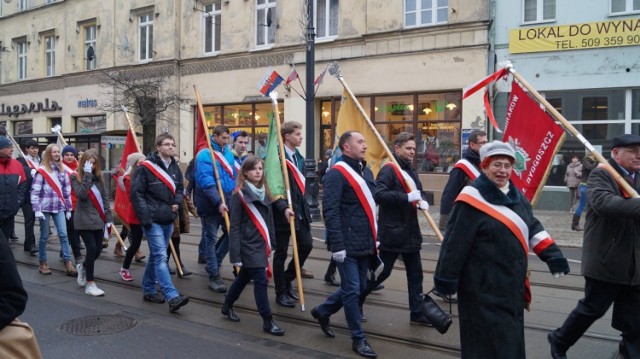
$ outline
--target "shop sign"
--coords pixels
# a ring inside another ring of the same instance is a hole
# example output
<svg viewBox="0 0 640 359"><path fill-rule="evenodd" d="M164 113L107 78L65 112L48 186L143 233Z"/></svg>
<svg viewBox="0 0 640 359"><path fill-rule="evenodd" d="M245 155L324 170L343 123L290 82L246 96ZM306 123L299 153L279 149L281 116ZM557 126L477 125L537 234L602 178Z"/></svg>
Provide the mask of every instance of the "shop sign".
<svg viewBox="0 0 640 359"><path fill-rule="evenodd" d="M29 104L21 104L17 105L1 104L0 107L0 115L13 116L17 117L22 114L28 113L47 112L62 110L62 108L56 101L52 100L50 103L48 98L45 98L44 102L32 102Z"/></svg>
<svg viewBox="0 0 640 359"><path fill-rule="evenodd" d="M80 108L93 108L97 107L97 99L90 99L86 98L88 99L79 100L77 104L77 107Z"/></svg>
<svg viewBox="0 0 640 359"><path fill-rule="evenodd" d="M574 50L627 46L636 46L640 44L640 18L626 19L556 26L548 26L512 29L509 34L509 50L511 54L519 53Z"/></svg>

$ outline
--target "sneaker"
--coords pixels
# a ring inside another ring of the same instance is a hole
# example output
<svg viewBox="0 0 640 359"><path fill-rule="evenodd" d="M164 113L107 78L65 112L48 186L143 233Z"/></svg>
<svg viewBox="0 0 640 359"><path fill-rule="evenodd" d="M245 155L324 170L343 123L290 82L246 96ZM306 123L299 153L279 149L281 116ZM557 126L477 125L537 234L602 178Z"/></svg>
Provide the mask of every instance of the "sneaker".
<svg viewBox="0 0 640 359"><path fill-rule="evenodd" d="M119 273L123 281L128 281L126 282L133 281L134 279L130 273L131 272L127 269L121 268L120 272Z"/></svg>
<svg viewBox="0 0 640 359"><path fill-rule="evenodd" d="M86 272L84 268L82 263L76 265L76 269L78 274L77 277L77 282L78 286L83 287L86 285Z"/></svg>
<svg viewBox="0 0 640 359"><path fill-rule="evenodd" d="M217 293L224 293L228 290L227 289L222 279L219 277L215 278L214 276L214 278L210 278L209 281L208 285L209 289Z"/></svg>
<svg viewBox="0 0 640 359"><path fill-rule="evenodd" d="M93 296L102 296L106 293L103 290L99 289L95 283L90 284L92 285L87 285L85 288L85 294L87 294Z"/></svg>
<svg viewBox="0 0 640 359"><path fill-rule="evenodd" d="M169 301L169 308L170 312L174 313L175 312L181 307L185 305L189 302L189 297L180 295L170 300Z"/></svg>

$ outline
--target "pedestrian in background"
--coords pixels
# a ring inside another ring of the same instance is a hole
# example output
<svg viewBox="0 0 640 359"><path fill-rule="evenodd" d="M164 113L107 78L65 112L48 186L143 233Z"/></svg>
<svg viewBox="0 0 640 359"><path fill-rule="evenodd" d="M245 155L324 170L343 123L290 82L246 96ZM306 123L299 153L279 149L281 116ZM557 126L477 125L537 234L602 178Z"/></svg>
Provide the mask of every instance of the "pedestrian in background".
<svg viewBox="0 0 640 359"><path fill-rule="evenodd" d="M580 196L579 201L572 220L571 229L577 231L582 231L582 229L579 225L581 215L587 203L587 197L588 179L591 171L597 167L598 163L592 153L589 153L589 155L585 156L582 161L582 175L579 188L579 192Z"/></svg>
<svg viewBox="0 0 640 359"><path fill-rule="evenodd" d="M254 284L254 296L259 313L263 319L263 332L278 336L284 335L284 331L273 321L267 290L268 279L271 275L269 260L273 246L275 246L275 235L273 219L273 209L269 195L266 190L263 168L265 162L257 156L251 156L244 161L238 174L237 183L237 188L232 196L230 219L231 223L230 238L230 259L233 265L240 268L236 277L225 297L224 305L221 311L230 320L237 323L240 319L233 310L233 305L249 282L253 280ZM294 214L288 210L289 215Z"/></svg>
<svg viewBox="0 0 640 359"><path fill-rule="evenodd" d="M77 198L72 185L71 192L71 201L72 207L70 212L71 216L66 219L67 233L72 252L74 256L76 263L82 262L82 256L80 246L80 239L79 235L75 229L74 222L74 215L77 202ZM73 146L68 145L62 148L62 160L63 168L70 182L72 174L77 174L78 165L78 161L76 158L77 152Z"/></svg>
<svg viewBox="0 0 640 359"><path fill-rule="evenodd" d="M578 188L581 180L582 174L582 165L577 155L573 155L571 161L567 166L564 178L564 181L570 193L570 212L574 214L575 208L574 208L578 201L579 197L579 193Z"/></svg>
<svg viewBox="0 0 640 359"><path fill-rule="evenodd" d="M140 262L144 257L139 250L142 240L143 235L142 228L132 205L129 205L126 217L121 219L130 225L129 235L130 245L126 253L123 264L119 272L120 277L124 281L133 281L133 277L130 272L131 263L135 255L136 262ZM122 178L122 185L125 189L126 195L130 198L131 192L131 178L134 176L136 168L147 158L141 153L136 152L128 155L127 159L126 170Z"/></svg>
<svg viewBox="0 0 640 359"><path fill-rule="evenodd" d="M36 246L34 230L35 220L35 216L31 202L30 193L34 176L40 164L39 149L38 143L35 140L31 139L26 141L24 148L26 152L25 157L19 156L17 160L22 164L26 178L26 190L24 194L24 200L21 205L24 221L25 239L23 244L25 252L29 252L34 257L38 252L38 247Z"/></svg>
<svg viewBox="0 0 640 359"><path fill-rule="evenodd" d="M113 222L113 216L110 208L101 170L100 159L96 150L90 149L84 153L79 162L80 172L71 175L72 186L77 198L77 209L74 220L74 225L85 245L86 255L84 262L77 265L78 276L77 280L78 286L85 286L85 293L92 296L103 296L105 292L96 286L94 279L94 264L102 250L102 239L107 236Z"/></svg>
<svg viewBox="0 0 640 359"><path fill-rule="evenodd" d="M44 275L50 275L51 271L47 263L47 242L49 235L49 229L50 219L55 224L60 242L65 269L68 275L76 276L77 272L71 258L70 247L66 229L66 219L71 217L71 211L72 207L70 198L71 184L63 169L60 148L55 144L49 144L45 150L41 164L34 177L31 190L31 201L35 216L39 220L40 226L39 249L39 272Z"/></svg>

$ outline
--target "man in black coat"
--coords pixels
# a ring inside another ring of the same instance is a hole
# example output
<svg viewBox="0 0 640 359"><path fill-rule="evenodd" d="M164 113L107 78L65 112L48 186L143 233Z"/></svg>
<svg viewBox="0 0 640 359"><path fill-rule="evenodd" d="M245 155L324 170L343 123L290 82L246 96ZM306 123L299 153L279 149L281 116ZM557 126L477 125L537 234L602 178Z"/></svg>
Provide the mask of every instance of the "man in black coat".
<svg viewBox="0 0 640 359"><path fill-rule="evenodd" d="M131 188L131 202L147 240L150 252L150 257L146 265L142 282L143 300L155 303L162 303L167 299L170 312L174 312L188 303L189 298L180 294L172 283L168 268L166 251L173 231L173 225L178 214L179 206L183 200L183 177L178 166L173 157L176 143L170 134L161 134L156 139L156 145L157 151L149 155L145 161L135 170ZM159 283L163 295L158 294L155 282Z"/></svg>
<svg viewBox="0 0 640 359"><path fill-rule="evenodd" d="M612 170L602 167L594 168L588 178L587 200L589 204L584 231L584 240L582 264L582 271L585 278L585 298L581 300L560 328L553 331L548 335L553 358L567 358L566 351L575 344L592 323L603 316L613 303L612 327L622 332L622 339L619 346L620 355L625 358L640 358L640 198L631 198L615 179L619 175L619 181L626 181L636 192L640 191L640 135L625 134L614 138L610 162Z"/></svg>
<svg viewBox="0 0 640 359"><path fill-rule="evenodd" d="M24 219L25 238L24 245L24 252L30 252L31 256L36 256L38 249L35 244L34 226L35 222L35 214L32 208L30 196L30 191L34 173L36 169L40 164L39 149L38 143L32 139L25 142L26 157L19 156L17 159L22 165L26 176L26 186L25 197L21 207Z"/></svg>
<svg viewBox="0 0 640 359"><path fill-rule="evenodd" d="M418 220L418 212L422 209L428 209L428 203L424 200L425 196L422 190L422 185L417 173L412 167L412 163L416 150L415 135L406 132L402 132L396 136L394 147L394 156L400 166L389 163L382 168L378 174L376 181L375 200L379 204L378 221L379 256L384 264L384 269L374 282L369 282L366 289L360 296L361 307L368 294L387 279L391 273L396 260L401 254L406 270L411 324L430 325L429 321L425 318L422 312L423 275L420 252L422 245L422 237Z"/></svg>
<svg viewBox="0 0 640 359"><path fill-rule="evenodd" d="M364 357L374 358L378 356L368 344L360 320L359 296L365 289L370 257L376 253L375 203L373 197L375 190L375 182L371 171L364 160L367 147L363 135L354 131L348 131L340 136L339 147L343 153L342 158L324 177L323 217L325 221L328 246L336 262L341 278L341 287L323 303L312 310L311 314L320 323L322 331L332 339L335 335L329 326L329 318L344 306L345 317L351 333L352 347L355 352Z"/></svg>

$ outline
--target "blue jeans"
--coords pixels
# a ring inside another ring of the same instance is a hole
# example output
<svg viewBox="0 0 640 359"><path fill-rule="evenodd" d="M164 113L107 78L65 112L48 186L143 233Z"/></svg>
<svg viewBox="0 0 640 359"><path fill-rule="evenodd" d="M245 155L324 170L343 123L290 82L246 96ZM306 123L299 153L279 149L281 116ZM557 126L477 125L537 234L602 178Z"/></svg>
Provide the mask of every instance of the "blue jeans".
<svg viewBox="0 0 640 359"><path fill-rule="evenodd" d="M157 292L156 287L156 281L159 283L161 290L167 301L179 296L178 292L172 283L170 274L168 269L166 252L171 235L173 231L173 224L164 225L153 223L150 228L146 229L143 226L143 232L147 239L150 252L150 257L146 265L142 283L143 293L146 295L153 295Z"/></svg>
<svg viewBox="0 0 640 359"><path fill-rule="evenodd" d="M43 262L47 260L46 246L49 235L50 221L52 218L56 227L60 241L62 257L64 261L69 261L71 260L69 239L68 241L66 226L66 220L64 211L55 213L49 212L43 212L45 218L39 220L40 226L39 251L39 261Z"/></svg>
<svg viewBox="0 0 640 359"><path fill-rule="evenodd" d="M574 214L579 217L581 216L583 210L586 205L587 199L587 185L582 183L581 183L579 187L580 195L579 203L577 208L576 209Z"/></svg>
<svg viewBox="0 0 640 359"><path fill-rule="evenodd" d="M360 320L359 296L366 288L369 263L369 256L359 256L357 257L347 256L343 263L337 263L337 268L340 274L341 282L341 288L335 292L322 304L315 308L320 316L329 316L336 313L344 306L344 311L346 320L351 333L351 338L354 342L365 339Z"/></svg>
<svg viewBox="0 0 640 359"><path fill-rule="evenodd" d="M206 238L205 245L205 253L207 262L206 265L206 270L210 278L219 277L219 267L226 253L222 253L221 249L216 248L217 235L219 227L222 227L223 235L220 239L221 242L226 240L226 249L228 252L228 237L226 225L222 216L215 215L217 216L208 216L202 217L202 222L203 234Z"/></svg>

